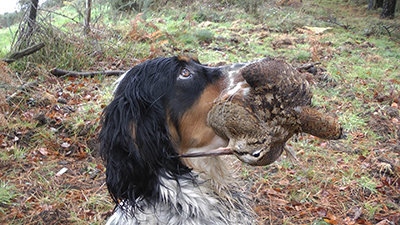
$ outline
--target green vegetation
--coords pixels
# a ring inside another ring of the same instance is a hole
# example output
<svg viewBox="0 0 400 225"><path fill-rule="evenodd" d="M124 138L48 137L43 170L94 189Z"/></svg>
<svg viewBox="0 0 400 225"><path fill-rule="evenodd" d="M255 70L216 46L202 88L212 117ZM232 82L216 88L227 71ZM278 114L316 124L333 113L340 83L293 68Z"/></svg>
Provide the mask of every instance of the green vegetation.
<svg viewBox="0 0 400 225"><path fill-rule="evenodd" d="M1 181L0 184L0 201L3 206L4 207L0 208L0 213L4 214L5 212L6 214L7 209L12 207L13 201L14 199L18 197L18 193L17 195L18 190L12 185L3 181Z"/></svg>
<svg viewBox="0 0 400 225"><path fill-rule="evenodd" d="M17 15L0 16L0 58L5 58L20 44L25 47L40 42L46 43L44 48L9 65L0 62L0 209L0 223L11 224L47 223L72 224L102 224L113 207L104 184L105 169L97 153L98 144L96 138L99 131L99 118L101 110L111 101L114 77L55 77L48 72L53 68L80 71L126 70L141 62L155 57L185 54L194 55L211 66L243 62L266 57L279 57L298 67L306 63L313 63L315 71L301 71L312 86L314 94L313 105L323 111L336 115L347 133L346 140L327 141L308 135L298 135L288 142L297 152L298 162L292 163L285 156L269 166L260 168L234 163L241 170L239 174L254 194L255 210L260 220L267 224L375 224L385 219L399 224L400 166L400 118L399 114L400 90L400 15L397 9L395 20L380 20L378 11L366 11L367 1L328 0L278 1L209 0L205 2L194 1L190 3L161 0L130 0L131 11L121 6L130 2L124 0L96 1L93 5L91 31L88 35L83 35L84 0L66 1L62 4L48 0L44 10L39 11L38 26L33 35L17 43L16 38L21 32ZM2 22L5 18L16 23L6 28ZM320 32L314 27L331 28ZM63 174L57 174L64 168L69 169ZM23 89L18 87L29 82Z"/></svg>

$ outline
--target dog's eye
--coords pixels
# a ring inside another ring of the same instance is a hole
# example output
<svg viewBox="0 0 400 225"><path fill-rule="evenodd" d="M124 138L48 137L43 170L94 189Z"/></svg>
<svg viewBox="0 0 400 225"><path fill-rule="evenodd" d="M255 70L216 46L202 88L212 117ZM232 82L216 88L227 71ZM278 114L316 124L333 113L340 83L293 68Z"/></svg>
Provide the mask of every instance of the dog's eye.
<svg viewBox="0 0 400 225"><path fill-rule="evenodd" d="M191 77L192 75L192 74L187 68L183 68L180 72L179 77L177 78L182 79L187 79Z"/></svg>
<svg viewBox="0 0 400 225"><path fill-rule="evenodd" d="M260 156L260 152L262 151L258 150L260 151L255 151L257 152L252 153L253 157L258 158Z"/></svg>

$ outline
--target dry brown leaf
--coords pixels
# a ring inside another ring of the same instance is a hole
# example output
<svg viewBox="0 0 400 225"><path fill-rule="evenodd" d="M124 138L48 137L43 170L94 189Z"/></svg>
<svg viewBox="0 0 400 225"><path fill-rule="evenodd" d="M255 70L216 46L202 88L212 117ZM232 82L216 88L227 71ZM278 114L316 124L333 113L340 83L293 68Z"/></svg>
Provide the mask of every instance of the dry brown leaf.
<svg viewBox="0 0 400 225"><path fill-rule="evenodd" d="M42 156L48 155L49 152L48 151L46 148L39 148L38 151L41 155L44 155Z"/></svg>
<svg viewBox="0 0 400 225"><path fill-rule="evenodd" d="M327 211L323 208L322 207L318 207L316 210L316 213L321 217L325 217L327 215Z"/></svg>
<svg viewBox="0 0 400 225"><path fill-rule="evenodd" d="M376 224L377 225L390 225L390 221L389 221L386 219L385 219L381 221Z"/></svg>
<svg viewBox="0 0 400 225"><path fill-rule="evenodd" d="M271 198L271 203L274 205L280 205L284 206L289 204L289 202L283 199L272 197Z"/></svg>

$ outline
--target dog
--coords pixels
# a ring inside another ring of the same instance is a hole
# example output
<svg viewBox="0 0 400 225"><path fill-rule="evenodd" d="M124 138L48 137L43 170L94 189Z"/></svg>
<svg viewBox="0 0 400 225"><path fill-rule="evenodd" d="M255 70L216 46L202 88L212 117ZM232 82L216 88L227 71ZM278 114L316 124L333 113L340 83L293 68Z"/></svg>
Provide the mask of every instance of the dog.
<svg viewBox="0 0 400 225"><path fill-rule="evenodd" d="M257 224L248 196L237 184L233 170L223 157L218 155L206 157L184 158L179 156L189 153L208 151L227 146L228 140L218 136L206 123L207 114L215 101L225 95L233 95L238 91L243 90L243 79L237 76L237 71L246 64L236 64L231 66L209 67L201 64L197 58L185 56L165 57L146 61L134 67L119 78L114 93L114 98L104 110L101 117L102 128L99 135L100 145L100 154L106 164L106 183L110 194L116 206L115 211L106 224L172 224L176 225L227 224Z"/></svg>

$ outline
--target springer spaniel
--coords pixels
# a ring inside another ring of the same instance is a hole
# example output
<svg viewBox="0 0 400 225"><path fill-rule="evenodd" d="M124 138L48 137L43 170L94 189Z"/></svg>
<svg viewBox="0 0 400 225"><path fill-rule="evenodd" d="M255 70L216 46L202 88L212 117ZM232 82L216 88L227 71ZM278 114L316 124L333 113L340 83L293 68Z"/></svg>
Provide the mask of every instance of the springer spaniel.
<svg viewBox="0 0 400 225"><path fill-rule="evenodd" d="M175 225L186 224L196 225L207 224L258 224L249 202L232 175L234 173L224 158L216 156L193 158L184 158L179 156L189 153L204 152L227 146L228 141L216 135L212 128L206 125L207 114L216 100L223 95L233 95L243 88L243 78L236 76L239 69L246 64L239 64L214 68L202 65L197 59L185 56L158 58L147 61L134 67L118 79L113 101L105 108L102 117L102 127L99 138L101 143L100 152L106 163L106 181L109 192L116 205L115 213L109 218L107 224L171 224Z"/></svg>

